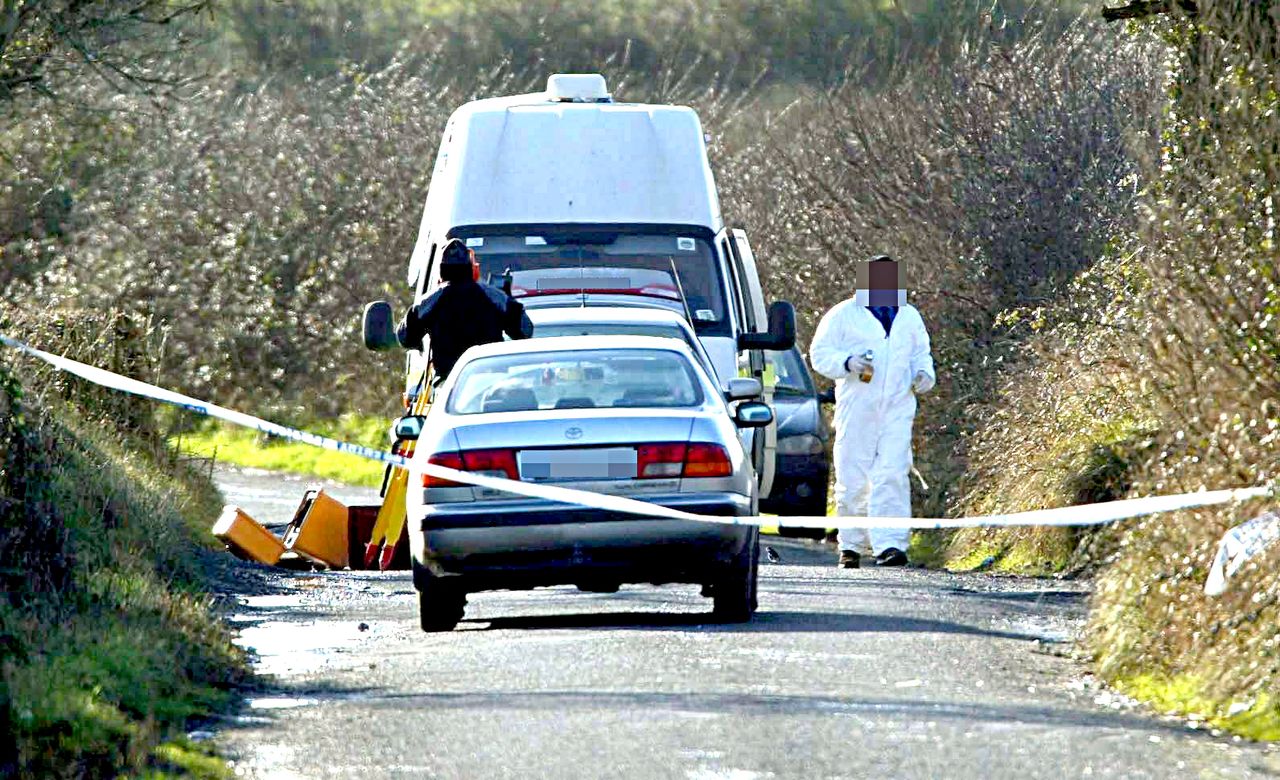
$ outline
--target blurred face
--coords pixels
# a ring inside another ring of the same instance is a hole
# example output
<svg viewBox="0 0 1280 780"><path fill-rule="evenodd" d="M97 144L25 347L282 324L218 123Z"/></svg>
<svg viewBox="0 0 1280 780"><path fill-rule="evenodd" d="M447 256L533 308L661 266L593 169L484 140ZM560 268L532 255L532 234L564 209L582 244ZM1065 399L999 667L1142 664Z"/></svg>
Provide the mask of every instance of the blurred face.
<svg viewBox="0 0 1280 780"><path fill-rule="evenodd" d="M889 260L865 261L857 264L856 273L856 289L855 296L862 305L873 306L898 306L905 303L905 273L900 263Z"/></svg>

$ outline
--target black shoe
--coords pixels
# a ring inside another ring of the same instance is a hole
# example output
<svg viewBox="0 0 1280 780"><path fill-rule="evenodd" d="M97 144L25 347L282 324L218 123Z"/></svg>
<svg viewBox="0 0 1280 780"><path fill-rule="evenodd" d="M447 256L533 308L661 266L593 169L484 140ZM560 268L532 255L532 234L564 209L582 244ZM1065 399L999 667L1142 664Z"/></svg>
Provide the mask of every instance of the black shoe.
<svg viewBox="0 0 1280 780"><path fill-rule="evenodd" d="M848 569L860 568L860 555L856 551L848 550L841 550L839 556L838 567Z"/></svg>
<svg viewBox="0 0 1280 780"><path fill-rule="evenodd" d="M896 548L887 548L876 556L875 563L878 566L905 566L908 562L907 556L903 551Z"/></svg>

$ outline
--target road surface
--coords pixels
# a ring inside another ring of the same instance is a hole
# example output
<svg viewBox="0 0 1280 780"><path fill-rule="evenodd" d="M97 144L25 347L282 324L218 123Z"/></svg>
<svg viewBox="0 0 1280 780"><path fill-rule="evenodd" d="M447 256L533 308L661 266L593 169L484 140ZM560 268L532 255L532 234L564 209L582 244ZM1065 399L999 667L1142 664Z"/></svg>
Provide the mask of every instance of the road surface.
<svg viewBox="0 0 1280 780"><path fill-rule="evenodd" d="M782 560L761 566L760 612L749 625L709 623L710 603L692 587L628 587L614 595L586 594L570 588L473 595L458 631L426 635L417 628L415 596L407 573L279 573L246 566L236 623L267 681L239 714L218 725L210 735L241 776L259 778L732 778L1165 778L1270 777L1280 775L1280 751L1213 735L1179 720L1155 717L1098 687L1069 655L1084 614L1087 584L907 570L837 570L830 547L765 537ZM236 471L218 475L226 496L268 522L287 522L305 483ZM337 491L353 501L361 492Z"/></svg>

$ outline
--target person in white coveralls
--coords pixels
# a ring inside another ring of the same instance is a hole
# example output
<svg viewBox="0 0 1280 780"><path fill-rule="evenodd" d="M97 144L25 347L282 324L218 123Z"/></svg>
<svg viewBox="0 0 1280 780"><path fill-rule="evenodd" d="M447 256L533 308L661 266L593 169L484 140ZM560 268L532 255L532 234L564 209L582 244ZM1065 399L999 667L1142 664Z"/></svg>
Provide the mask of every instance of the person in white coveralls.
<svg viewBox="0 0 1280 780"><path fill-rule="evenodd" d="M916 396L932 390L936 380L928 333L919 312L905 301L905 287L898 264L883 254L859 266L855 296L836 305L821 319L810 346L810 359L814 370L836 382L835 429L836 504L839 515L899 517L911 517L909 474L912 463L912 426L917 406ZM840 529L838 537L840 552L838 565L847 569L860 566L860 554L873 554L877 565L898 566L907 564L908 529Z"/></svg>

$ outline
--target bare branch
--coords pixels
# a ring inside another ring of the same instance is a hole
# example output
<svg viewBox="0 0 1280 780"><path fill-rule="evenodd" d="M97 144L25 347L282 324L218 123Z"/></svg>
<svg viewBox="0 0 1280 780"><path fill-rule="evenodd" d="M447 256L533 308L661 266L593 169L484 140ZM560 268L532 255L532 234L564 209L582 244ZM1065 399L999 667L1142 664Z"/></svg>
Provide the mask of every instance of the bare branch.
<svg viewBox="0 0 1280 780"><path fill-rule="evenodd" d="M1198 15L1199 10L1195 0L1134 0L1126 5L1115 7L1103 7L1101 14L1105 20L1110 21L1144 18L1156 15L1178 12L1193 17Z"/></svg>

